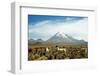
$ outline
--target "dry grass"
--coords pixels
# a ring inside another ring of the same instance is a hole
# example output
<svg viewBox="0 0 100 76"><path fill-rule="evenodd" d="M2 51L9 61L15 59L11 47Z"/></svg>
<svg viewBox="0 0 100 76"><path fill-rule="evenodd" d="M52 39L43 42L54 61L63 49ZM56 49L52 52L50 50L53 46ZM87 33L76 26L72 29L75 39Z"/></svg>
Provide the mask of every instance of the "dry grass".
<svg viewBox="0 0 100 76"><path fill-rule="evenodd" d="M37 45L28 45L28 59L29 61L36 60L47 60L62 59L75 59L88 58L88 49L87 45L67 45L63 44L65 45L60 44L62 45L58 44L59 45L53 44L39 44ZM63 48L67 50L58 50L57 47ZM49 49L49 51L46 51L47 46Z"/></svg>

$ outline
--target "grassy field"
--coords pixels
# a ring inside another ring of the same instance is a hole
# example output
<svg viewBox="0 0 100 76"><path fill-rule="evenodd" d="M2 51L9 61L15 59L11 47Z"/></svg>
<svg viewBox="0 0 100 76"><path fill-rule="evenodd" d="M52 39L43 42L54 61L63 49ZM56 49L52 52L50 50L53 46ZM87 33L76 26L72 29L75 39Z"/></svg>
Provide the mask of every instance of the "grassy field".
<svg viewBox="0 0 100 76"><path fill-rule="evenodd" d="M40 60L49 60L60 59L58 60L63 59L77 59L88 58L88 46L86 45L74 45L60 44L31 44L33 45L28 44L28 59L29 61Z"/></svg>

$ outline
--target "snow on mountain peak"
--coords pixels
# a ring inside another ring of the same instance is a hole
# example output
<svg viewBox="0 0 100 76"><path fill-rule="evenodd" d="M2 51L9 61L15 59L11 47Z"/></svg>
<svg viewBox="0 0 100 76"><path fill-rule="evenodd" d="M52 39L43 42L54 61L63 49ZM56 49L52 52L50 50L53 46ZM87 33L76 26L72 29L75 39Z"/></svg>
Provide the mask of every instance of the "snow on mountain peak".
<svg viewBox="0 0 100 76"><path fill-rule="evenodd" d="M57 32L55 35L55 36L65 38L67 38L66 34L65 34L62 32Z"/></svg>

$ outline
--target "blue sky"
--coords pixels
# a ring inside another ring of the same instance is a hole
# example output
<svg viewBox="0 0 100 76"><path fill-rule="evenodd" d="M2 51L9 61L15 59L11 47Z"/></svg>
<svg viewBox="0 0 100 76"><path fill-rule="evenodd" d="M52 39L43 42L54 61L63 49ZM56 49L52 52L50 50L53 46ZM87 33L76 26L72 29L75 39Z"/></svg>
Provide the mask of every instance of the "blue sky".
<svg viewBox="0 0 100 76"><path fill-rule="evenodd" d="M28 25L30 25L34 26L36 23L41 22L46 20L55 21L53 22L58 21L64 22L62 21L65 21L68 17L69 21L68 19L67 22L71 22L83 19L85 17L81 17L71 16L56 16L42 15L28 15Z"/></svg>
<svg viewBox="0 0 100 76"><path fill-rule="evenodd" d="M47 15L49 16L45 15L28 15L28 25L29 33L28 31L29 35L29 39L40 39L40 38L44 40L46 40L52 36L56 33L58 32L62 32L70 35L78 39L83 39L87 41L87 37L88 27L87 29L88 25L88 19L87 17L71 16L53 16Z"/></svg>

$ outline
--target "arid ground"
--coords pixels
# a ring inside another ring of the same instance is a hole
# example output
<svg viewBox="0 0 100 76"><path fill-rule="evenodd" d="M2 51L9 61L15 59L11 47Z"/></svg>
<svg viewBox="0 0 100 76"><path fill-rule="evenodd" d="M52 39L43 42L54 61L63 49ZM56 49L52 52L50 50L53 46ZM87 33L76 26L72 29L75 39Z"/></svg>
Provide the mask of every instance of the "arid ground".
<svg viewBox="0 0 100 76"><path fill-rule="evenodd" d="M28 44L28 59L29 61L40 60L55 60L60 59L58 60L63 59L79 59L88 58L88 46L86 45L74 45L60 44Z"/></svg>

